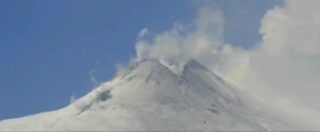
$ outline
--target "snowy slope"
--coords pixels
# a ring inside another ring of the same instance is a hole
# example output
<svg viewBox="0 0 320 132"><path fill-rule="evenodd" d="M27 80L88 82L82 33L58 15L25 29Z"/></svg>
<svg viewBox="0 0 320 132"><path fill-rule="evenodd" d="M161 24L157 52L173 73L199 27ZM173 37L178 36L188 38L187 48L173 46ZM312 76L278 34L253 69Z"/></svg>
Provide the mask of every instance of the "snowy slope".
<svg viewBox="0 0 320 132"><path fill-rule="evenodd" d="M0 131L5 130L278 130L287 129L286 124L280 121L259 106L259 104L251 99L241 91L208 70L200 64L193 60L186 64L181 72L175 72L157 60L144 60L132 64L124 74L110 81L103 84L85 96L66 107L59 110L15 119L0 121Z"/></svg>

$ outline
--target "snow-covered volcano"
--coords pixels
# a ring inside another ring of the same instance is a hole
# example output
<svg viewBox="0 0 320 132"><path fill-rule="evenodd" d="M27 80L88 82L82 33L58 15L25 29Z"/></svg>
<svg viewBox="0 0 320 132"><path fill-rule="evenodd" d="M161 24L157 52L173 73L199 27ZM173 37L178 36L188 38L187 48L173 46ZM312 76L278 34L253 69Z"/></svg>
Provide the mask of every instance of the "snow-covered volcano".
<svg viewBox="0 0 320 132"><path fill-rule="evenodd" d="M167 66L157 60L144 60L132 64L125 73L103 84L85 96L66 107L56 111L42 113L17 119L5 120L0 122L0 130L277 130L286 129L286 125L271 115L257 103L251 99L244 93L205 68L205 67L193 60L186 64L181 72L175 72Z"/></svg>

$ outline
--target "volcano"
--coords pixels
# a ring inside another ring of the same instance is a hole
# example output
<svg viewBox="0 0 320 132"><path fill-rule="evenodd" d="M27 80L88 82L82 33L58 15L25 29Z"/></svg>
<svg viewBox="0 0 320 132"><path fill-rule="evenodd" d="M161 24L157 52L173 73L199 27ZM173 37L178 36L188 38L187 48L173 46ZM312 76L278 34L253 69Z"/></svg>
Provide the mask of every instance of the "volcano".
<svg viewBox="0 0 320 132"><path fill-rule="evenodd" d="M110 130L114 131L119 130L151 131L152 130L167 131L184 130L182 131L213 130L260 130L264 131L273 130L281 130L286 129L287 125L273 116L256 101L240 89L234 86L206 68L197 61L192 60L185 64L179 73L166 64L154 59L139 60L129 66L127 70L122 74L117 76L112 80L104 83L83 97L75 101L66 107L55 111L47 112L19 118L0 121L0 131L27 130L33 131L38 130L60 130L64 131L73 130L86 130L90 131L97 130Z"/></svg>

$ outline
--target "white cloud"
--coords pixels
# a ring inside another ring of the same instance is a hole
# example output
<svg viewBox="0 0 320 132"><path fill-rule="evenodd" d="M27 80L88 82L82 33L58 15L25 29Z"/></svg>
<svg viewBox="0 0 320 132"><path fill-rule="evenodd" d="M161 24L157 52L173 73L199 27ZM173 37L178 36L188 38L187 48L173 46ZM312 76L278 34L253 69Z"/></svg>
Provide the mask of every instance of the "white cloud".
<svg viewBox="0 0 320 132"><path fill-rule="evenodd" d="M320 8L314 5L319 5L320 1L316 0L300 1L302 0L291 0L286 2L286 6L283 8L276 8L268 12L264 18L262 22L261 34L263 35L264 47L262 48L274 54L297 54L300 56L310 56L314 55L319 54L320 50Z"/></svg>
<svg viewBox="0 0 320 132"><path fill-rule="evenodd" d="M264 84L269 90L282 92L295 98L293 99L307 106L316 108L320 111L320 104L316 102L319 99L316 93L320 93L320 57L319 59L320 51L320 22L318 19L320 16L320 9L316 5L320 5L320 1L314 0L303 1L297 0L288 0L284 7L277 7L267 12L262 21L262 26L260 30L263 39L259 47L251 51L248 51L250 55L250 70L248 74L254 74L258 75L260 79L258 84ZM247 81L251 79L249 75ZM250 84L250 81L245 83Z"/></svg>
<svg viewBox="0 0 320 132"><path fill-rule="evenodd" d="M142 29L138 35L138 37L139 39L144 37L148 32L149 29L147 28L143 28L145 29Z"/></svg>

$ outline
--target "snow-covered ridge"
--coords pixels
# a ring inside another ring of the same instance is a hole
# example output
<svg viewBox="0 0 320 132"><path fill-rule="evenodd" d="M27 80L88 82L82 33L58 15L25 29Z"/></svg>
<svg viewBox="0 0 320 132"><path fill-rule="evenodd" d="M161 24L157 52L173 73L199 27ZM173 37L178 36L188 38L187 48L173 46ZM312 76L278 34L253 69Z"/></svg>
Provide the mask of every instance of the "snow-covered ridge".
<svg viewBox="0 0 320 132"><path fill-rule="evenodd" d="M286 125L262 109L258 107L260 105L250 100L241 91L210 71L195 60L190 61L184 65L182 72L177 72L167 65L160 61L153 59L148 59L134 62L123 75L116 77L116 78L101 85L83 97L66 107L56 111L34 115L16 119L0 121L0 130L278 130L285 129Z"/></svg>

